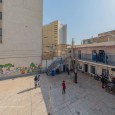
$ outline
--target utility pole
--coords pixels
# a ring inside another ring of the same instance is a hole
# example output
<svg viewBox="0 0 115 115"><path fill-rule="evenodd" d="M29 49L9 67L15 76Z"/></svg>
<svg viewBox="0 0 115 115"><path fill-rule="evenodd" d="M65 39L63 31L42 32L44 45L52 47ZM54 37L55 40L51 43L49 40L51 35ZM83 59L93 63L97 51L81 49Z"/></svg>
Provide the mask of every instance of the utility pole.
<svg viewBox="0 0 115 115"><path fill-rule="evenodd" d="M74 58L74 38L72 38L72 55L71 59L72 63L72 67L74 74L74 82L77 83L77 74L76 61Z"/></svg>
<svg viewBox="0 0 115 115"><path fill-rule="evenodd" d="M72 38L72 58L74 58L74 38Z"/></svg>

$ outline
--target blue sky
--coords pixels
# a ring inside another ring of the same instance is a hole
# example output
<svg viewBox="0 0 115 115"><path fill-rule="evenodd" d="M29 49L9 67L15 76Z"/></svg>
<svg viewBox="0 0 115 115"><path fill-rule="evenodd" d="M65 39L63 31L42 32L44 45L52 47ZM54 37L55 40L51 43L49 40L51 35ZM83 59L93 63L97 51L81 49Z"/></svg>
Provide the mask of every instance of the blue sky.
<svg viewBox="0 0 115 115"><path fill-rule="evenodd" d="M55 20L59 20L60 21L64 24L67 24L68 28L67 35L67 42L70 43L71 43L72 38L74 38L76 44L80 44L82 39L92 38L90 37L93 36L97 36L98 33L104 32L112 30L115 30L115 0L43 0L43 24L47 24Z"/></svg>

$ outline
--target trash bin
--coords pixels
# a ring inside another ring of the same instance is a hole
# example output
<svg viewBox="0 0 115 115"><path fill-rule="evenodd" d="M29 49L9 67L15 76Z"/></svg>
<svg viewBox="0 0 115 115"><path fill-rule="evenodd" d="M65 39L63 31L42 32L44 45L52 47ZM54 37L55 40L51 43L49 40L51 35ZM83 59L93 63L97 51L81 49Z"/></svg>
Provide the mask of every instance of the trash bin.
<svg viewBox="0 0 115 115"><path fill-rule="evenodd" d="M55 71L56 70L52 69L52 76L55 76Z"/></svg>

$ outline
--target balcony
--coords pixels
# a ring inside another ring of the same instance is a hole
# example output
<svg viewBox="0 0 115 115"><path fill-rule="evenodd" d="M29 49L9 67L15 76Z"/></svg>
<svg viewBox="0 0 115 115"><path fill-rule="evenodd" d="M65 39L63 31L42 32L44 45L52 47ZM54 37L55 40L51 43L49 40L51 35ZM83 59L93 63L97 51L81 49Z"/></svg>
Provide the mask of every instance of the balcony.
<svg viewBox="0 0 115 115"><path fill-rule="evenodd" d="M111 54L100 56L102 55L99 55L95 56L97 55L87 54L83 54L75 56L76 57L80 60L93 62L107 65L115 66L115 55L109 55Z"/></svg>

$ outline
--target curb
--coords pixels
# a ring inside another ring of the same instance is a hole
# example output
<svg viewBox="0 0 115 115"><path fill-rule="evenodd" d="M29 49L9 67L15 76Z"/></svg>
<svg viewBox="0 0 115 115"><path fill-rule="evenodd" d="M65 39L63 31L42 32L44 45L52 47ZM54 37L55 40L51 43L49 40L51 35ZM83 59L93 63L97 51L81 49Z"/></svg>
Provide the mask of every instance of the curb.
<svg viewBox="0 0 115 115"><path fill-rule="evenodd" d="M34 73L21 74L13 76L1 77L0 76L0 81L5 80L12 79L16 78L27 77L31 75L34 75L38 72L32 72Z"/></svg>

